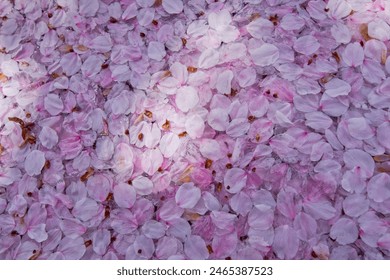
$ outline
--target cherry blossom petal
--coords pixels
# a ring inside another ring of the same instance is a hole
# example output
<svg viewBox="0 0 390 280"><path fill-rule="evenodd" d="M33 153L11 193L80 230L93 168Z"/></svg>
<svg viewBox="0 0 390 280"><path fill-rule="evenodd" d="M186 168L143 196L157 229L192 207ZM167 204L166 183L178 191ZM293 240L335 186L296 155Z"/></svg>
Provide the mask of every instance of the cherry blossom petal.
<svg viewBox="0 0 390 280"><path fill-rule="evenodd" d="M201 196L201 194L200 189L194 186L194 184L190 183L185 183L179 187L176 193L175 198L177 205L183 208L193 208L199 200Z"/></svg>
<svg viewBox="0 0 390 280"><path fill-rule="evenodd" d="M41 174L41 172L44 166L46 161L44 153L38 150L33 150L27 155L24 166L26 171L28 175L32 176Z"/></svg>
<svg viewBox="0 0 390 280"><path fill-rule="evenodd" d="M275 63L279 58L280 54L279 55L279 50L275 45L266 43L257 48L253 49L249 51L255 65L263 67L271 65Z"/></svg>

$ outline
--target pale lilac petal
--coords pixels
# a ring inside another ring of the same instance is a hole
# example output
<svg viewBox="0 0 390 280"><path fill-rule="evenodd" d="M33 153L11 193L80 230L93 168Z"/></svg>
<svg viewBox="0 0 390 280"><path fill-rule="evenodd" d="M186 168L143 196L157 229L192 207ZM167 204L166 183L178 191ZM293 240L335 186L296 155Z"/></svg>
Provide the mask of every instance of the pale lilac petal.
<svg viewBox="0 0 390 280"><path fill-rule="evenodd" d="M249 23L246 27L247 30L251 36L257 39L262 39L264 35L265 36L270 36L274 30L274 26L272 22L264 18L259 18Z"/></svg>
<svg viewBox="0 0 390 280"><path fill-rule="evenodd" d="M208 258L209 254L205 243L203 239L199 236L195 235L190 235L192 236L188 237L184 244L184 252L189 259L196 260L203 260Z"/></svg>
<svg viewBox="0 0 390 280"><path fill-rule="evenodd" d="M114 199L116 203L119 207L130 208L133 206L136 200L136 193L135 189L131 185L124 183L120 183L114 187L113 196L114 194Z"/></svg>
<svg viewBox="0 0 390 280"><path fill-rule="evenodd" d="M373 129L365 118L361 117L357 118L351 118L347 120L347 126L351 136L359 140L365 140L373 137L374 133Z"/></svg>
<svg viewBox="0 0 390 280"><path fill-rule="evenodd" d="M137 194L142 195L147 195L151 193L152 193L153 189L154 186L152 181L148 178L143 176L139 176L132 180L132 185L134 188Z"/></svg>
<svg viewBox="0 0 390 280"><path fill-rule="evenodd" d="M386 250L390 250L390 233L386 233L388 234L385 234L378 240L377 245L382 248Z"/></svg>
<svg viewBox="0 0 390 280"><path fill-rule="evenodd" d="M218 51L214 49L208 49L204 51L203 51L199 58L198 63L198 67L203 69L207 69L212 67L218 64L219 60L219 56L220 58Z"/></svg>
<svg viewBox="0 0 390 280"><path fill-rule="evenodd" d="M210 126L211 127L217 131L225 131L228 126L229 122L229 118L227 110L217 108L211 110L208 115L207 121Z"/></svg>
<svg viewBox="0 0 390 280"><path fill-rule="evenodd" d="M335 97L339 96L348 95L348 94L351 90L351 86L346 82L340 79L336 78L335 78L325 84L325 89L326 89L325 93L331 97Z"/></svg>
<svg viewBox="0 0 390 280"><path fill-rule="evenodd" d="M374 174L375 163L372 157L367 153L363 151L356 149L352 149L347 151L344 153L344 161L347 168L351 169L355 168L359 169L363 177L370 177Z"/></svg>
<svg viewBox="0 0 390 280"><path fill-rule="evenodd" d="M193 108L197 105L199 101L199 97L195 88L190 86L184 86L186 87L181 87L177 92L175 101L178 108L183 112L187 112Z"/></svg>
<svg viewBox="0 0 390 280"><path fill-rule="evenodd" d="M172 157L180 146L181 142L180 143L180 139L176 134L172 133L166 133L161 139L160 141L159 148L164 157L168 158Z"/></svg>
<svg viewBox="0 0 390 280"><path fill-rule="evenodd" d="M365 213L369 210L369 201L366 197L366 196L359 194L353 194L355 195L351 195L346 198L345 199L343 203L343 209L346 215L350 216L351 217L358 217Z"/></svg>
<svg viewBox="0 0 390 280"><path fill-rule="evenodd" d="M85 254L86 250L83 238L79 237L75 239L71 239L68 237L66 237L60 241L57 251L63 254L64 258L64 259L71 260L78 260Z"/></svg>
<svg viewBox="0 0 390 280"><path fill-rule="evenodd" d="M162 43L154 41L153 41L149 43L148 48L148 56L152 59L157 60L155 61L160 61L165 57L166 53L164 45Z"/></svg>
<svg viewBox="0 0 390 280"><path fill-rule="evenodd" d="M237 193L241 191L246 185L247 179L247 175L245 171L239 168L232 168L227 171L224 177L224 185L226 189L229 193Z"/></svg>
<svg viewBox="0 0 390 280"><path fill-rule="evenodd" d="M261 204L262 205L257 205L249 212L248 219L248 225L252 228L260 230L265 230L269 229L272 225L274 220L274 211L271 207L267 205Z"/></svg>
<svg viewBox="0 0 390 280"><path fill-rule="evenodd" d="M41 174L41 170L42 170L46 162L44 153L38 150L34 150L28 154L25 161L24 166L26 171L28 175L32 176Z"/></svg>
<svg viewBox="0 0 390 280"><path fill-rule="evenodd" d="M388 23L382 19L378 18L368 23L368 35L373 38L377 39L381 41L385 41L390 40L390 27Z"/></svg>
<svg viewBox="0 0 390 280"><path fill-rule="evenodd" d="M111 241L111 232L106 229L99 229L93 233L92 236L92 240L93 250L96 254L101 255L101 256L105 254L109 245Z"/></svg>
<svg viewBox="0 0 390 280"><path fill-rule="evenodd" d="M99 1L97 0L90 0L92 1L86 0L80 0L79 3L79 10L80 14L87 17L94 17L99 8Z"/></svg>
<svg viewBox="0 0 390 280"><path fill-rule="evenodd" d="M226 70L219 74L217 79L216 88L220 94L227 94L231 92L231 84L233 77L233 72L229 70Z"/></svg>
<svg viewBox="0 0 390 280"><path fill-rule="evenodd" d="M342 54L342 57L345 63L349 66L354 67L362 65L364 58L364 53L363 49L360 45L360 44L356 42L354 43L348 44Z"/></svg>
<svg viewBox="0 0 390 280"><path fill-rule="evenodd" d="M311 35L307 35L301 37L294 42L294 50L302 54L309 55L310 55L316 52L320 47L320 45L317 39Z"/></svg>
<svg viewBox="0 0 390 280"><path fill-rule="evenodd" d="M296 231L299 238L300 239L304 241L307 241L316 234L317 230L317 224L316 220L309 215L303 212L301 212L295 217L294 222L294 228Z"/></svg>
<svg viewBox="0 0 390 280"><path fill-rule="evenodd" d="M282 19L280 25L284 30L289 31L298 30L302 28L305 24L305 22L303 18L294 14L286 14Z"/></svg>
<svg viewBox="0 0 390 280"><path fill-rule="evenodd" d="M199 115L195 114L187 118L185 125L186 131L190 137L194 139L199 138L202 136L205 128L205 124L204 121Z"/></svg>
<svg viewBox="0 0 390 280"><path fill-rule="evenodd" d="M178 14L182 12L183 8L183 2L180 0L166 0L162 1L162 6L167 13L172 14Z"/></svg>
<svg viewBox="0 0 390 280"><path fill-rule="evenodd" d="M176 193L175 198L177 205L183 208L192 208L196 205L199 200L201 196L201 192L200 189L196 187L193 183L185 183L179 187Z"/></svg>
<svg viewBox="0 0 390 280"><path fill-rule="evenodd" d="M158 239L164 236L165 235L166 227L165 225L161 223L154 220L149 220L151 221L148 221L143 225L141 230L146 237L153 239Z"/></svg>
<svg viewBox="0 0 390 280"><path fill-rule="evenodd" d="M299 240L296 231L287 225L282 225L284 226L280 226L275 229L275 235L273 244L273 248L278 258L283 259L293 259L297 253L298 252L299 244Z"/></svg>
<svg viewBox="0 0 390 280"><path fill-rule="evenodd" d="M385 173L381 173L376 175L370 179L367 185L367 191L368 197L376 202L382 202L390 198L390 176Z"/></svg>
<svg viewBox="0 0 390 280"><path fill-rule="evenodd" d="M341 218L335 222L332 226L330 230L330 237L336 240L339 244L344 245L350 244L354 242L358 237L358 229L356 223L352 220L348 218Z"/></svg>
<svg viewBox="0 0 390 280"><path fill-rule="evenodd" d="M257 48L249 50L249 52L252 58L255 65L261 66L263 67L271 65L275 63L279 58L280 54L279 55L279 50L276 46L271 44L266 43Z"/></svg>
<svg viewBox="0 0 390 280"><path fill-rule="evenodd" d="M145 172L150 175L152 175L157 172L157 171L161 166L163 162L163 157L159 149L151 149L153 150L148 150L144 153L142 154L141 159L141 166L144 172Z"/></svg>
<svg viewBox="0 0 390 280"><path fill-rule="evenodd" d="M210 159L214 161L218 160L224 157L223 151L218 141L211 139L203 139L200 146L200 151L202 155L206 158Z"/></svg>
<svg viewBox="0 0 390 280"><path fill-rule="evenodd" d="M256 72L254 68L245 68L239 73L237 77L240 87L248 87L252 85L256 82Z"/></svg>
<svg viewBox="0 0 390 280"><path fill-rule="evenodd" d="M44 102L45 109L50 113L50 114L54 116L59 114L63 111L64 107L64 105L62 101L58 95L54 94L49 94L45 97Z"/></svg>
<svg viewBox="0 0 390 280"><path fill-rule="evenodd" d="M335 19L341 19L347 16L351 13L352 10L350 4L345 0L330 0L326 6L329 11L328 12L331 17Z"/></svg>

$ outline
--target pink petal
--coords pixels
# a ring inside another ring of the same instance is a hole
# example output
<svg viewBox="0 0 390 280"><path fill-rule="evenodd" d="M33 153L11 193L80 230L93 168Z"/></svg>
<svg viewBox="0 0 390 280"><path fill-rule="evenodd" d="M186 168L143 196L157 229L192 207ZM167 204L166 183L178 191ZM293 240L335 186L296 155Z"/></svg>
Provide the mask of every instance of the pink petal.
<svg viewBox="0 0 390 280"><path fill-rule="evenodd" d="M330 16L334 19L341 19L347 16L352 12L351 7L349 3L345 0L330 0L326 6L329 10L328 12Z"/></svg>
<svg viewBox="0 0 390 280"><path fill-rule="evenodd" d="M247 179L247 175L245 171L239 168L233 168L228 170L225 174L224 179L224 185L226 189L229 193L237 193L241 191L246 185Z"/></svg>
<svg viewBox="0 0 390 280"><path fill-rule="evenodd" d="M147 221L142 227L142 233L147 237L153 239L158 239L164 236L165 235L166 227L165 225L161 223L154 220L149 220L151 221Z"/></svg>
<svg viewBox="0 0 390 280"><path fill-rule="evenodd" d="M153 41L149 43L148 48L148 56L152 59L158 61L160 61L165 57L166 53L164 45L161 42Z"/></svg>
<svg viewBox="0 0 390 280"><path fill-rule="evenodd" d="M372 176L374 172L375 167L375 163L372 157L367 153L361 150L356 149L352 149L347 151L344 153L344 161L347 168L352 169L356 167L361 173L361 175L367 178Z"/></svg>
<svg viewBox="0 0 390 280"><path fill-rule="evenodd" d="M286 14L282 19L280 24L281 28L282 28L287 31L292 31L301 29L305 24L305 22L303 18L294 14Z"/></svg>
<svg viewBox="0 0 390 280"><path fill-rule="evenodd" d="M236 118L229 124L226 130L227 135L234 138L239 137L243 135L249 131L250 125L247 119L245 118Z"/></svg>
<svg viewBox="0 0 390 280"><path fill-rule="evenodd" d="M239 214L244 216L247 215L252 208L253 206L253 204L249 196L243 192L239 192L232 197L229 202L230 207L234 210L233 211Z"/></svg>
<svg viewBox="0 0 390 280"><path fill-rule="evenodd" d="M177 205L183 208L192 208L196 205L199 200L201 196L201 192L199 188L195 187L193 183L185 183L179 187L176 193L175 198Z"/></svg>
<svg viewBox="0 0 390 280"><path fill-rule="evenodd" d="M49 94L45 97L44 102L44 106L47 111L53 116L60 114L63 110L64 109L64 105L62 101L58 95L54 94Z"/></svg>
<svg viewBox="0 0 390 280"><path fill-rule="evenodd" d="M326 201L322 201L314 202L306 201L303 205L305 212L307 213L316 219L321 219L328 220L332 218L336 215L336 209L332 206L330 202Z"/></svg>
<svg viewBox="0 0 390 280"><path fill-rule="evenodd" d="M384 173L380 173L371 178L369 182L368 181L367 189L368 197L376 202L383 202L388 199L390 198L390 177L388 174Z"/></svg>
<svg viewBox="0 0 390 280"><path fill-rule="evenodd" d="M250 113L255 117L259 118L263 116L267 113L269 107L269 103L266 97L262 95L258 95L251 99L248 106Z"/></svg>
<svg viewBox="0 0 390 280"><path fill-rule="evenodd" d="M386 41L390 40L390 28L389 24L382 19L378 18L377 18L372 21L368 23L368 35L373 38L377 39L381 41Z"/></svg>
<svg viewBox="0 0 390 280"><path fill-rule="evenodd" d="M70 238L74 239L81 236L87 231L87 227L82 224L79 220L75 219L64 219L60 222L59 227L64 235Z"/></svg>
<svg viewBox="0 0 390 280"><path fill-rule="evenodd" d="M331 33L336 42L346 44L350 42L352 37L350 29L347 26L340 22L336 24L331 27Z"/></svg>
<svg viewBox="0 0 390 280"><path fill-rule="evenodd" d="M239 73L237 77L240 87L248 87L252 85L256 82L256 72L254 68L245 68Z"/></svg>
<svg viewBox="0 0 390 280"><path fill-rule="evenodd" d="M89 197L93 198L96 201L101 202L105 201L112 188L112 182L105 176L101 174L96 174L88 179L86 186L88 193Z"/></svg>
<svg viewBox="0 0 390 280"><path fill-rule="evenodd" d="M386 122L382 124L377 128L377 139L380 144L387 149L390 149L390 140L389 142L390 136L390 123L388 122Z"/></svg>
<svg viewBox="0 0 390 280"><path fill-rule="evenodd" d="M310 238L314 237L317 231L317 224L316 220L309 215L303 212L301 212L295 217L294 222L294 228L297 232L299 238L304 241L308 241L311 239Z"/></svg>
<svg viewBox="0 0 390 280"><path fill-rule="evenodd" d="M360 193L363 191L366 186L366 180L361 175L359 169L355 168L353 170L349 170L344 173L341 183L342 188L347 191L350 192Z"/></svg>
<svg viewBox="0 0 390 280"><path fill-rule="evenodd" d="M365 213L369 210L369 206L370 202L369 201L365 195L357 194L353 194L355 195L350 195L346 197L343 203L343 209L346 215L350 216L351 217L358 217Z"/></svg>
<svg viewBox="0 0 390 280"><path fill-rule="evenodd" d="M348 95L348 94L351 90L351 86L346 82L342 80L337 78L334 78L324 85L326 90L325 93L331 97L335 97L344 95Z"/></svg>
<svg viewBox="0 0 390 280"><path fill-rule="evenodd" d="M68 237L64 237L66 238L62 239L58 246L57 251L62 253L65 259L70 260L78 260L85 254L86 250L83 238L79 237L75 239L72 239Z"/></svg>
<svg viewBox="0 0 390 280"><path fill-rule="evenodd" d="M263 67L271 65L275 63L279 58L279 50L276 46L271 44L266 43L257 48L249 50L249 52L252 58L255 65Z"/></svg>
<svg viewBox="0 0 390 280"><path fill-rule="evenodd" d="M60 63L61 66L64 72L67 76L71 76L77 73L80 69L82 63L80 57L75 53L68 53L61 58Z"/></svg>
<svg viewBox="0 0 390 280"><path fill-rule="evenodd" d="M356 42L354 43L348 44L342 54L342 57L345 63L349 66L354 67L362 65L364 58L364 53L363 49L360 45L360 44Z"/></svg>
<svg viewBox="0 0 390 280"><path fill-rule="evenodd" d="M238 239L237 234L234 232L232 233L214 237L212 243L212 247L214 255L217 259L223 259L231 255L236 249L238 243Z"/></svg>
<svg viewBox="0 0 390 280"><path fill-rule="evenodd" d="M197 114L191 115L193 116L188 117L185 123L186 132L187 132L190 137L194 139L199 138L202 136L205 128L204 120Z"/></svg>
<svg viewBox="0 0 390 280"><path fill-rule="evenodd" d="M44 153L38 150L32 150L27 156L24 165L27 174L31 176L37 175L41 174L41 170L42 170L44 166L46 161Z"/></svg>
<svg viewBox="0 0 390 280"><path fill-rule="evenodd" d="M176 134L172 133L166 133L161 139L160 141L159 148L164 157L168 158L172 157L180 146L181 142L179 137Z"/></svg>
<svg viewBox="0 0 390 280"><path fill-rule="evenodd" d="M207 121L210 126L211 127L217 131L225 131L229 123L229 118L228 113L226 110L218 108L210 110L210 111L208 115Z"/></svg>
<svg viewBox="0 0 390 280"><path fill-rule="evenodd" d="M197 105L199 101L199 97L195 88L190 86L186 86L179 88L177 92L175 101L177 106L181 111L186 113Z"/></svg>
<svg viewBox="0 0 390 280"><path fill-rule="evenodd" d="M153 150L148 150L142 154L141 159L141 164L142 170L148 174L148 175L152 175L157 172L157 171L161 166L163 162L163 157L159 149L151 149Z"/></svg>
<svg viewBox="0 0 390 280"><path fill-rule="evenodd" d="M136 193L135 189L131 185L124 183L120 183L114 187L113 196L114 194L114 199L116 203L119 207L127 208L131 208L134 204L136 200Z"/></svg>
<svg viewBox="0 0 390 280"><path fill-rule="evenodd" d="M371 138L375 135L373 130L368 122L365 118L361 117L356 117L358 118L351 118L347 120L347 126L351 136L359 140L365 140Z"/></svg>
<svg viewBox="0 0 390 280"><path fill-rule="evenodd" d="M194 260L203 260L208 258L209 254L205 243L203 239L199 236L195 235L190 235L192 236L188 237L184 244L184 252L189 259Z"/></svg>
<svg viewBox="0 0 390 280"><path fill-rule="evenodd" d="M198 67L202 69L207 69L212 67L218 64L219 60L219 52L214 49L208 49L204 51L203 51L199 58L198 63Z"/></svg>
<svg viewBox="0 0 390 280"><path fill-rule="evenodd" d="M114 145L112 141L109 137L101 137L103 138L99 138L96 142L96 151L97 157L101 160L106 161L111 159L114 153Z"/></svg>
<svg viewBox="0 0 390 280"><path fill-rule="evenodd" d="M113 159L114 166L114 170L118 173L123 173L127 172L129 176L130 174L131 176L133 169L134 165L133 164L133 153L131 148L128 144L124 143L119 143L115 148Z"/></svg>
<svg viewBox="0 0 390 280"><path fill-rule="evenodd" d="M352 220L348 218L339 218L341 219L337 220L335 224L333 224L330 230L330 237L336 240L339 244L344 245L350 244L354 242L355 242L358 237L358 229L356 223Z"/></svg>
<svg viewBox="0 0 390 280"><path fill-rule="evenodd" d="M301 37L294 42L294 50L302 54L306 55L310 55L316 52L320 47L320 45L317 39L311 35L307 35Z"/></svg>
<svg viewBox="0 0 390 280"><path fill-rule="evenodd" d="M162 6L165 11L170 14L178 14L182 12L183 10L183 2L179 0L166 0L162 1Z"/></svg>
<svg viewBox="0 0 390 280"><path fill-rule="evenodd" d="M109 245L111 241L111 232L106 229L98 229L92 233L92 239L93 251L97 254L101 256L105 254Z"/></svg>
<svg viewBox="0 0 390 280"><path fill-rule="evenodd" d="M271 207L267 205L261 204L262 205L257 205L249 212L248 219L248 224L251 228L259 230L265 230L269 229L272 225L274 220L274 211Z"/></svg>
<svg viewBox="0 0 390 280"><path fill-rule="evenodd" d="M86 17L94 17L97 12L99 8L99 1L97 0L80 0L79 3L79 11L80 15L82 15Z"/></svg>
<svg viewBox="0 0 390 280"><path fill-rule="evenodd" d="M87 221L91 219L96 215L98 214L99 206L94 200L88 198L84 198L78 201L77 201L72 211L72 212L74 216L82 221Z"/></svg>
<svg viewBox="0 0 390 280"><path fill-rule="evenodd" d="M110 36L108 35L100 35L91 40L91 41L88 46L89 47L99 52L104 53L109 51L112 49L113 43Z"/></svg>
<svg viewBox="0 0 390 280"><path fill-rule="evenodd" d="M323 113L321 112L311 112L305 114L306 121L305 124L310 127L316 130L323 130L327 129L331 126L333 122L331 118Z"/></svg>
<svg viewBox="0 0 390 280"><path fill-rule="evenodd" d="M146 177L142 176L139 176L132 180L132 185L134 188L137 194L142 195L147 195L151 193L152 193L153 189L154 186L152 181Z"/></svg>
<svg viewBox="0 0 390 280"><path fill-rule="evenodd" d="M231 90L231 84L233 77L233 72L229 70L226 70L224 71L218 75L216 86L216 90L217 89L219 93L224 94L230 94Z"/></svg>
<svg viewBox="0 0 390 280"><path fill-rule="evenodd" d="M165 260L176 253L178 249L178 244L176 238L165 236L158 240L158 241L156 249L156 257L161 260Z"/></svg>
<svg viewBox="0 0 390 280"><path fill-rule="evenodd" d="M378 240L377 245L382 248L386 250L390 250L390 233L387 233L385 234Z"/></svg>
<svg viewBox="0 0 390 280"><path fill-rule="evenodd" d="M217 229L220 229L224 231L222 232L232 232L235 228L235 221L237 218L237 216L223 211L213 211L210 216L213 223Z"/></svg>
<svg viewBox="0 0 390 280"><path fill-rule="evenodd" d="M299 245L299 240L296 231L287 225L276 227L274 241L272 247L278 258L283 259L293 259L296 255L298 251Z"/></svg>
<svg viewBox="0 0 390 280"><path fill-rule="evenodd" d="M255 20L250 22L246 27L247 30L249 34L253 37L257 39L262 39L264 35L265 36L271 36L274 30L274 26L272 22L264 18L259 18Z"/></svg>
<svg viewBox="0 0 390 280"><path fill-rule="evenodd" d="M116 209L113 211L111 211L111 218L110 225L114 231L120 234L130 234L135 231L138 227L138 223L136 219L131 211L126 209Z"/></svg>
<svg viewBox="0 0 390 280"><path fill-rule="evenodd" d="M200 146L200 151L202 155L206 158L210 159L214 161L218 160L224 157L225 156L219 142L213 139L203 139Z"/></svg>
<svg viewBox="0 0 390 280"><path fill-rule="evenodd" d="M228 10L226 9L224 9L218 12L219 13L211 12L208 16L209 27L216 29L221 26L225 26L230 24L232 20L232 18Z"/></svg>

